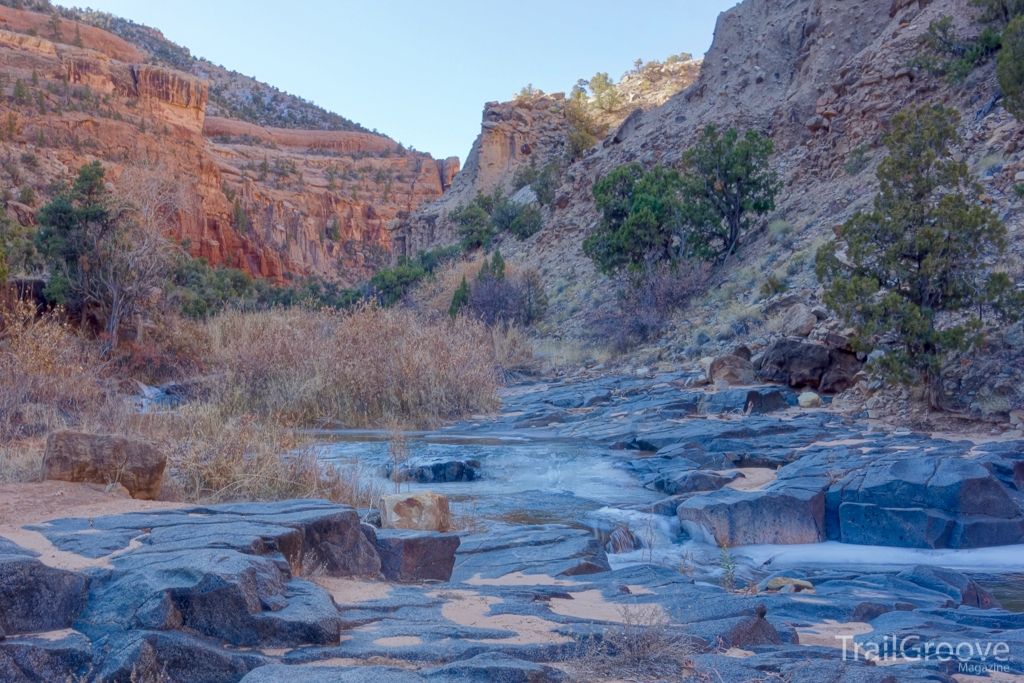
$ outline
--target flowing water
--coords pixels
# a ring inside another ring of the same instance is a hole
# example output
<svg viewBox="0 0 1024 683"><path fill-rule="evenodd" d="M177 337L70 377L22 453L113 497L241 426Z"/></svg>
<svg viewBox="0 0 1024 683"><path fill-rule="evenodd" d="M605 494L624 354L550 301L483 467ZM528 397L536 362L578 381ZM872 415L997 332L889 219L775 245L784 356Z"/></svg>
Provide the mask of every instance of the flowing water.
<svg viewBox="0 0 1024 683"><path fill-rule="evenodd" d="M407 434L404 457L415 463L426 458L477 459L481 476L475 481L425 484L401 483L401 491L429 490L448 495L457 527L481 531L505 525L558 523L587 529L607 543L613 531L622 526L631 532L634 548L608 555L613 569L643 563L659 564L711 580L721 574L721 549L688 537L674 517L648 514L627 508L661 500L664 495L645 489L623 465L639 454L579 441L533 440L522 438L479 438L427 432ZM828 542L801 546L750 546L731 550L739 565L736 574L740 582L757 580L771 572L789 568L893 572L919 564L945 566L969 573L1003 600L1007 609L1024 612L1024 549L1020 546L959 551L857 546ZM388 494L399 488L383 474L393 459L391 445L383 432L325 432L324 457L341 468L358 470L362 478Z"/></svg>

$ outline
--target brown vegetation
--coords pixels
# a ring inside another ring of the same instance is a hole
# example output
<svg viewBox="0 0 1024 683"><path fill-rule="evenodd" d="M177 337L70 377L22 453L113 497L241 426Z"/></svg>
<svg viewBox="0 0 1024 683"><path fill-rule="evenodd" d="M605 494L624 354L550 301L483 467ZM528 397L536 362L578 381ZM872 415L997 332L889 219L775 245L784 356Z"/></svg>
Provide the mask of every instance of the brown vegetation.
<svg viewBox="0 0 1024 683"><path fill-rule="evenodd" d="M322 461L312 437L294 429L308 425L377 426L400 423L426 426L495 407L500 365L492 332L470 319L429 321L407 309L383 309L369 305L348 313L297 308L253 313L229 311L201 325L185 324L171 315L163 338L151 347L154 364L166 363L169 368L203 369L207 374L199 399L178 409L139 413L124 391L141 362L129 354L103 362L96 343L76 334L62 319L60 311L37 315L34 305L22 303L4 316L0 355L0 481L39 480L43 434L64 427L141 436L159 442L169 455L169 471L182 486L188 499L209 502L317 497L368 507L376 495L354 472L336 470ZM506 331L502 363L522 363L521 340ZM184 325L188 334L183 340L174 333ZM169 348L173 358L162 358Z"/></svg>

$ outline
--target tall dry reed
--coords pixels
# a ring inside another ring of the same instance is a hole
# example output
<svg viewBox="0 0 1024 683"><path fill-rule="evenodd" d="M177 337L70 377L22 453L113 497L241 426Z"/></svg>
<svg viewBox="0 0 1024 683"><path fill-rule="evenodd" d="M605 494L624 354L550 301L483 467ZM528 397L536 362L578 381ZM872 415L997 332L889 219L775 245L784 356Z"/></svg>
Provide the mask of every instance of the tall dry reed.
<svg viewBox="0 0 1024 683"><path fill-rule="evenodd" d="M221 375L215 385L216 401L228 415L252 414L294 425L379 426L396 417L409 424L428 426L473 412L489 411L497 405L498 378L493 343L485 326L470 320L425 320L409 309L365 306L351 312L313 311L296 308L253 313L226 312L208 323L212 341L208 368Z"/></svg>

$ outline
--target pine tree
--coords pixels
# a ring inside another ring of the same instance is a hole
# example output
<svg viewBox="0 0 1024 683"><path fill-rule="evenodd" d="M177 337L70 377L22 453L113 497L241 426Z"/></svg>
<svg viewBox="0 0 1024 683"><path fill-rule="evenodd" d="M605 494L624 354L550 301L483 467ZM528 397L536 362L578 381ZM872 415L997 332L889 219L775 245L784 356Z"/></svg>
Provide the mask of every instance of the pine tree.
<svg viewBox="0 0 1024 683"><path fill-rule="evenodd" d="M78 23L76 23L76 27L75 36L73 41L73 45L80 48L84 48L85 46L80 31L80 27Z"/></svg>
<svg viewBox="0 0 1024 683"><path fill-rule="evenodd" d="M500 250L496 248L491 261L490 273L495 279L502 280L505 276L505 262L500 253Z"/></svg>
<svg viewBox="0 0 1024 683"><path fill-rule="evenodd" d="M1015 320L1024 312L1024 297L1005 273L998 272L994 264L1007 247L1007 231L993 210L981 202L982 190L965 163L952 160L948 148L959 143L957 112L939 105L925 106L898 113L892 120L892 131L883 139L890 153L877 168L880 189L871 212L858 212L838 229L837 237L846 247L845 259L840 260L835 242L818 250L816 273L826 285L825 302L857 329L856 346L862 352L884 340L892 342L876 365L888 379L907 384L925 383L931 404L937 405L942 371L958 352L966 351L982 339L982 313L989 311Z"/></svg>
<svg viewBox="0 0 1024 683"><path fill-rule="evenodd" d="M452 318L456 318L462 310L469 302L469 286L466 280L465 276L463 276L461 283L454 293L452 301L449 310L449 314Z"/></svg>
<svg viewBox="0 0 1024 683"><path fill-rule="evenodd" d="M1024 16L1019 16L1008 25L1002 37L1002 48L999 55L997 65L997 77L1004 96L1004 106L1020 121L1024 120Z"/></svg>

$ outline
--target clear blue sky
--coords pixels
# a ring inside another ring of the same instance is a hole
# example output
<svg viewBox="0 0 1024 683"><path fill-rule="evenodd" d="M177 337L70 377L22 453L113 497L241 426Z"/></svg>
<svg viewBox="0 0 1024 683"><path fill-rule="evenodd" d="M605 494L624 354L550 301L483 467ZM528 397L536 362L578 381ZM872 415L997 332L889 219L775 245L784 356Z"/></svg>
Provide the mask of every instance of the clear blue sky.
<svg viewBox="0 0 1024 683"><path fill-rule="evenodd" d="M600 70L618 79L637 58L658 59L684 51L700 56L710 47L717 15L735 4L735 0L506 0L499 2L484 0L289 0L88 0L82 3L161 30L167 38L190 49L192 53L301 97L437 157L456 155L464 159L479 130L483 102L508 99L526 83L549 92L566 91L580 78L588 78Z"/></svg>

